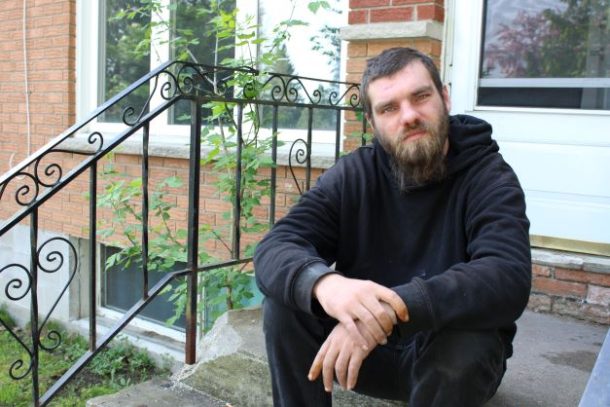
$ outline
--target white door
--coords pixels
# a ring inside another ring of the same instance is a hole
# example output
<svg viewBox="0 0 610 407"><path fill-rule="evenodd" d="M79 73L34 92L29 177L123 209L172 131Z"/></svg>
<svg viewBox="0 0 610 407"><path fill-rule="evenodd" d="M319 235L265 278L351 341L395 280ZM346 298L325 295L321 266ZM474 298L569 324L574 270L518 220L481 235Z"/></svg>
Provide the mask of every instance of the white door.
<svg viewBox="0 0 610 407"><path fill-rule="evenodd" d="M503 155L516 171L525 190L532 235L539 240L579 243L605 251L610 247L610 187L610 1L572 2L560 0L448 0L447 29L444 66L446 80L450 86L454 113L470 114L486 120L492 124Z"/></svg>

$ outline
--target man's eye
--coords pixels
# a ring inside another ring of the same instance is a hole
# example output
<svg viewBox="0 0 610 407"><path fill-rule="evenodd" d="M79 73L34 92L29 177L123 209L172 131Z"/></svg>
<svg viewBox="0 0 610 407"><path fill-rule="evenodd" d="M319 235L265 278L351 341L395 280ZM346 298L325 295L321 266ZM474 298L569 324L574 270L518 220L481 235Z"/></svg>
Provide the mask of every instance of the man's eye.
<svg viewBox="0 0 610 407"><path fill-rule="evenodd" d="M382 113L392 112L393 111L397 109L393 106L386 106L382 109Z"/></svg>
<svg viewBox="0 0 610 407"><path fill-rule="evenodd" d="M416 100L419 101L423 101L427 99L431 95L428 93L424 93L416 96Z"/></svg>

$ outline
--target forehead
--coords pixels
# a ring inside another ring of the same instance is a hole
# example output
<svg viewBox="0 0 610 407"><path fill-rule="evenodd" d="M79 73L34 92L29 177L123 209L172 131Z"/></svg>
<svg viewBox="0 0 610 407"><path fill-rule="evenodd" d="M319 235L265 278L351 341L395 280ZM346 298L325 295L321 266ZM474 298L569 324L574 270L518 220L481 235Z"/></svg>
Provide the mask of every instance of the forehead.
<svg viewBox="0 0 610 407"><path fill-rule="evenodd" d="M430 86L434 87L434 83L428 71L420 61L414 61L392 75L378 78L370 82L368 89L368 96L372 103L378 102L380 98L383 99L394 96L399 96L416 92L424 87Z"/></svg>

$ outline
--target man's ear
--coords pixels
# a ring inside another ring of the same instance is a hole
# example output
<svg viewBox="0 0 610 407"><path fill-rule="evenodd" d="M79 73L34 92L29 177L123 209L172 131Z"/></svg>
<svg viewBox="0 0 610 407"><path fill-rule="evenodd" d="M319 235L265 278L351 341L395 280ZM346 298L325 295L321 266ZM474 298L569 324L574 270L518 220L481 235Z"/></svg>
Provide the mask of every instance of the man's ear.
<svg viewBox="0 0 610 407"><path fill-rule="evenodd" d="M449 94L448 88L445 84L443 87L442 93L442 97L446 107L447 111L450 112L451 110L451 100Z"/></svg>

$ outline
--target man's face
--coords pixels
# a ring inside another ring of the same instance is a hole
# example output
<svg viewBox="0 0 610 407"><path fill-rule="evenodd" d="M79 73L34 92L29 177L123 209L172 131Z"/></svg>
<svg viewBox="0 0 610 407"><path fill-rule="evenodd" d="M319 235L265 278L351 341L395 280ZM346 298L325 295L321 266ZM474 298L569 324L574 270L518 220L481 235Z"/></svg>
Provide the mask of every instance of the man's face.
<svg viewBox="0 0 610 407"><path fill-rule="evenodd" d="M378 78L369 84L368 95L372 110L372 116L368 118L379 141L391 158L394 170L401 186L408 184L421 184L442 178L445 170L444 160L448 147L448 113L450 103L446 88L440 95L434 84L429 73L421 62L415 61L391 76Z"/></svg>

